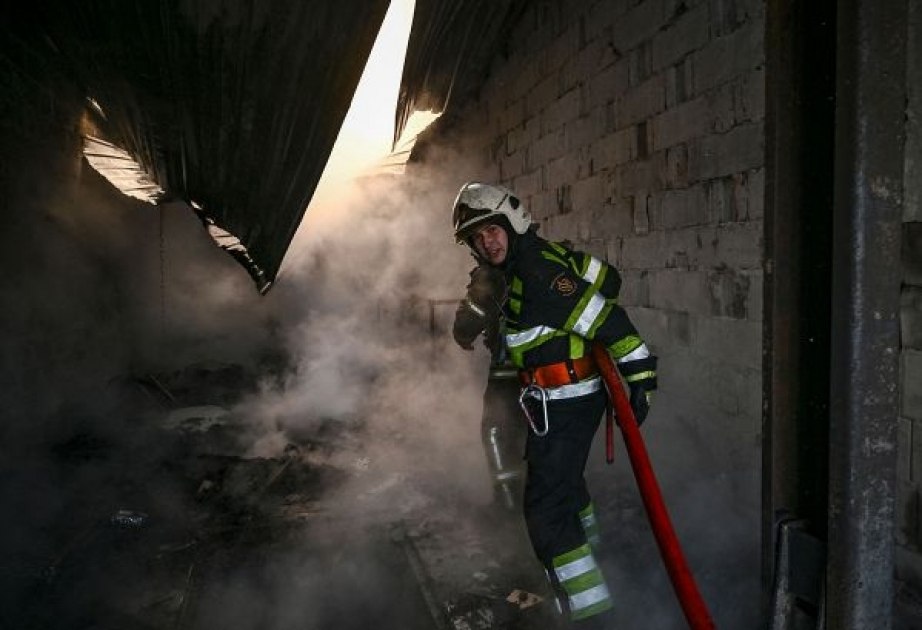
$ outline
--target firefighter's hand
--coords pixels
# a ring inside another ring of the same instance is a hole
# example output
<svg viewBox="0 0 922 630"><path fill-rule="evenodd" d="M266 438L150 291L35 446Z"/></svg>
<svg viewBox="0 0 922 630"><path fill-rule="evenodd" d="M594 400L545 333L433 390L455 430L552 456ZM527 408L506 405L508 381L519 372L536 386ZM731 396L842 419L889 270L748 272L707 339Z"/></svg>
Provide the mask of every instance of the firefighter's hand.
<svg viewBox="0 0 922 630"><path fill-rule="evenodd" d="M483 312L485 317L490 318L497 317L505 296L506 286L504 272L486 263L475 268L471 273L471 279L468 287L467 298L473 306Z"/></svg>
<svg viewBox="0 0 922 630"><path fill-rule="evenodd" d="M642 425L647 416L652 398L652 391L647 390L642 383L638 383L629 385L630 393L630 404L635 416L636 421L638 426Z"/></svg>
<svg viewBox="0 0 922 630"><path fill-rule="evenodd" d="M630 391L630 403L639 426L645 419L648 413L653 391L657 389L657 357L649 354L642 358L624 361L620 361L618 367L628 384Z"/></svg>
<svg viewBox="0 0 922 630"><path fill-rule="evenodd" d="M473 343L484 329L485 323L485 317L470 306L472 306L467 300L463 300L459 305L455 315L452 332L455 342L462 348L466 350L473 350Z"/></svg>

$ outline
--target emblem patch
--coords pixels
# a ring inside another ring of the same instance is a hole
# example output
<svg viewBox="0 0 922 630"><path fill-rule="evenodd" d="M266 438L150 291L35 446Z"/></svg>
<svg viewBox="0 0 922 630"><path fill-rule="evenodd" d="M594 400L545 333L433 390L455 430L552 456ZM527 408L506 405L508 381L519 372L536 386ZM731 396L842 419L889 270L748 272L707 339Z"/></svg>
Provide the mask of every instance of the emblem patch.
<svg viewBox="0 0 922 630"><path fill-rule="evenodd" d="M575 281L564 273L557 275L552 282L552 289L554 290L563 296L567 297L573 295L577 290L577 285Z"/></svg>

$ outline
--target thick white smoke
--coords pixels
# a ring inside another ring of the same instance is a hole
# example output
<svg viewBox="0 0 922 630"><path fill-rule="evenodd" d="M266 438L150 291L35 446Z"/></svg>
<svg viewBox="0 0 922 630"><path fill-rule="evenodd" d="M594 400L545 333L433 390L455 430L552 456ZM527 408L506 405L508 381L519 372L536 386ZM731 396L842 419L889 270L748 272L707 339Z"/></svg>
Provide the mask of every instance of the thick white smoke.
<svg viewBox="0 0 922 630"><path fill-rule="evenodd" d="M333 420L362 433L363 442L351 452L334 454L358 472L373 486L389 479L407 479L402 488L411 489L413 480L440 474L471 501L485 500L489 489L479 435L480 407L488 360L485 351L466 353L451 343L448 328L455 306L444 301L462 298L472 260L465 248L452 242L450 223L451 201L464 178L437 177L419 166L411 175L370 178L342 187L332 204L311 208L284 265L276 291L276 307L299 314L293 318L280 311L288 347L297 365L281 389L268 388L259 397L246 401L239 411L265 429L253 434L252 454L275 455L292 437L308 435L312 428ZM449 172L464 173L464 167Z"/></svg>
<svg viewBox="0 0 922 630"><path fill-rule="evenodd" d="M156 443L158 432L141 426L130 410L102 404L114 378L168 372L201 362L253 365L266 346L281 345L292 360L293 370L267 379L263 391L246 399L232 412L247 424L246 451L251 456L279 456L289 442L306 444L328 432L336 437L336 449L305 452L311 463L330 465L347 473L329 495L312 496L342 517L373 529L425 510L436 499L467 505L486 502L490 491L479 436L481 395L486 376L487 352L464 353L450 341L447 325L455 308L439 303L435 308L435 332L430 325L430 300L460 299L473 261L451 238L450 206L459 185L477 174L458 159L440 176L419 168L415 176L367 180L343 188L331 206L309 209L303 230L288 255L279 282L268 295L260 298L243 269L214 246L189 209L177 204L158 209L122 198L92 171L71 168L80 160L76 153L60 156L68 171L22 180L41 183L47 192L31 199L28 190L11 192L8 210L22 210L3 237L7 268L4 316L8 352L3 367L5 408L11 417L3 445L11 452L0 493L15 512L33 516L3 530L18 548L47 547L51 556L60 541L49 541L36 531L72 530L73 519L101 518L116 508L139 508L165 518L182 517L184 490L156 471L167 445ZM90 450L95 458L62 484L54 449L62 443ZM116 482L139 463L123 459L141 451L152 473L141 493ZM263 591L250 593L255 600L274 595ZM14 601L27 581L9 592ZM294 576L309 583L319 576ZM80 504L79 516L67 511Z"/></svg>

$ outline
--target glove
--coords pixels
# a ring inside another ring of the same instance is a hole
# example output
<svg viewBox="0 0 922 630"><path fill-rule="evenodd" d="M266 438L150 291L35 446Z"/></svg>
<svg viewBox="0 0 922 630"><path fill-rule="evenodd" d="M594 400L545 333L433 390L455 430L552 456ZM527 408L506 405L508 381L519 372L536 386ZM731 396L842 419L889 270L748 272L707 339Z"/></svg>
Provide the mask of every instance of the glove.
<svg viewBox="0 0 922 630"><path fill-rule="evenodd" d="M498 315L505 297L506 283L503 272L497 268L487 264L481 264L470 273L471 278L466 297L473 305L483 311L487 317L494 317Z"/></svg>
<svg viewBox="0 0 922 630"><path fill-rule="evenodd" d="M455 313L455 317L452 332L455 342L462 348L466 350L473 350L473 343L484 329L486 321L484 316L480 315L471 309L469 305L462 301Z"/></svg>
<svg viewBox="0 0 922 630"><path fill-rule="evenodd" d="M495 329L505 295L506 285L503 273L497 268L485 264L477 267L470 273L471 279L467 289L467 295L456 310L453 328L453 338L460 347L467 350L472 350L474 341L486 329Z"/></svg>
<svg viewBox="0 0 922 630"><path fill-rule="evenodd" d="M652 398L652 391L648 391L642 384L629 384L630 396L630 404L634 414L638 427L642 425L647 416Z"/></svg>
<svg viewBox="0 0 922 630"><path fill-rule="evenodd" d="M657 365L657 357L651 354L643 358L626 361L621 360L618 364L619 370L627 382L630 393L630 403L639 427L643 423L648 413L653 392L657 387L656 369Z"/></svg>

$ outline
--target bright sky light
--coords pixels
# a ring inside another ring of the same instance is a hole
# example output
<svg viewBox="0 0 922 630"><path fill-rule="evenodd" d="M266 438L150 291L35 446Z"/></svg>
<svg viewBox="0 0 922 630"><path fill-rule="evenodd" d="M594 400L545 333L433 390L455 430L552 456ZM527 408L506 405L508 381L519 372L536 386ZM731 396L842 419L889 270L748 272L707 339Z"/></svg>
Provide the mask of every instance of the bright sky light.
<svg viewBox="0 0 922 630"><path fill-rule="evenodd" d="M395 111L414 9L415 0L392 0L342 126L311 205L322 205L326 199L334 199L338 188L380 164L391 152L391 143L393 139ZM410 117L405 136L417 134L438 115L428 112ZM408 142L402 140L399 149L405 149Z"/></svg>

